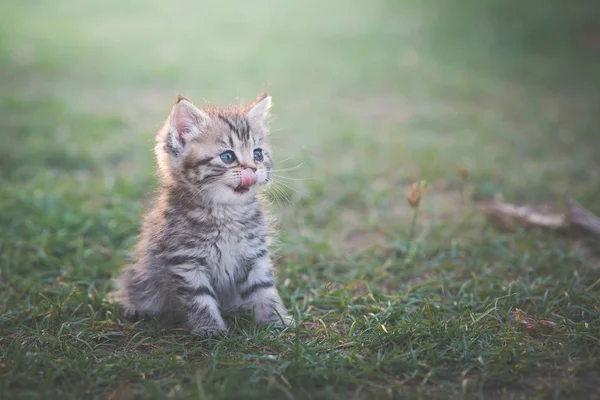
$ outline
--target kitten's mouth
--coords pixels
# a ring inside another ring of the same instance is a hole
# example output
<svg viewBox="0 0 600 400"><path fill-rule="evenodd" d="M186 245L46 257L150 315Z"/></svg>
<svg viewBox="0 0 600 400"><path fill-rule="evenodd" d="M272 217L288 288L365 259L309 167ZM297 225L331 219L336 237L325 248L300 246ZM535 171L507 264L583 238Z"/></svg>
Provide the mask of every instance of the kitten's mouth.
<svg viewBox="0 0 600 400"><path fill-rule="evenodd" d="M239 186L235 188L233 188L233 191L237 194L244 194L248 192L249 190L250 189L245 187Z"/></svg>
<svg viewBox="0 0 600 400"><path fill-rule="evenodd" d="M241 172L240 177L240 182L237 187L233 189L235 193L239 194L243 194L248 192L253 185L257 182L257 177L254 171L250 168L246 168Z"/></svg>

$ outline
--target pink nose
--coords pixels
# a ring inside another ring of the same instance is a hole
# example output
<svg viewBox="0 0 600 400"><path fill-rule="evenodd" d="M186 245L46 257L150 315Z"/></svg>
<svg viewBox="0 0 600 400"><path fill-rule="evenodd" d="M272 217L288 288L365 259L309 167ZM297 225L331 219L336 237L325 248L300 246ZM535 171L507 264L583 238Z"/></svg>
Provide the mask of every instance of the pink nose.
<svg viewBox="0 0 600 400"><path fill-rule="evenodd" d="M250 168L247 168L243 170L241 174L241 178L240 187L247 188L248 188L255 184L257 180L257 177L254 171Z"/></svg>

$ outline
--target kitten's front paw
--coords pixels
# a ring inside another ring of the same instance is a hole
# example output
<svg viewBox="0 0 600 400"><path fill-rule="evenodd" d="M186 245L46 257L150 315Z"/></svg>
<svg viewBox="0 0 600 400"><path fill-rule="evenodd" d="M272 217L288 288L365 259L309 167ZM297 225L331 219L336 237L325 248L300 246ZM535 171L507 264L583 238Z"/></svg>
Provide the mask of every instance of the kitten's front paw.
<svg viewBox="0 0 600 400"><path fill-rule="evenodd" d="M130 322L136 322L140 320L140 315L137 310L133 309L129 309L128 311L127 309L124 315L125 319L129 321Z"/></svg>
<svg viewBox="0 0 600 400"><path fill-rule="evenodd" d="M290 315L286 314L276 314L273 316L273 320L272 322L274 327L277 328L281 328L292 327L294 324L294 320Z"/></svg>
<svg viewBox="0 0 600 400"><path fill-rule="evenodd" d="M221 337L226 335L228 330L226 326L220 326L206 326L193 329L192 332L198 335L210 338L216 338Z"/></svg>

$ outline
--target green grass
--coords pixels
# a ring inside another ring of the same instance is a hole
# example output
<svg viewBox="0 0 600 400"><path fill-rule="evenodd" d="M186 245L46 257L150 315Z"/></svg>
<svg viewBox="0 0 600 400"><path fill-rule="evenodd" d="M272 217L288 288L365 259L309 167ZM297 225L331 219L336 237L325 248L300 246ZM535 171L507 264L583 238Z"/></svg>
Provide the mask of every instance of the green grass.
<svg viewBox="0 0 600 400"><path fill-rule="evenodd" d="M59 0L49 3L22 1L0 7L0 398L312 398L600 398L600 242L538 231L498 232L478 214L473 201L500 193L509 201L542 204L559 211L570 196L600 214L600 137L598 133L600 94L600 18L591 4L553 0L511 1L369 1L244 2L80 1ZM279 168L289 169L273 194L272 213L278 217L277 255L281 294L301 324L296 328L278 332L235 319L231 336L221 340L209 340L151 323L128 324L121 309L110 301L112 279L127 260L144 209L155 185L152 154L154 134L178 93L224 105L239 98L250 99L267 87L274 98L273 141ZM422 203L414 240L408 244L412 212L405 199L408 185L423 178L434 186ZM514 321L514 310L523 309L534 322L533 328ZM456 172L467 167L471 177L463 183ZM539 321L554 321L555 328L544 328Z"/></svg>

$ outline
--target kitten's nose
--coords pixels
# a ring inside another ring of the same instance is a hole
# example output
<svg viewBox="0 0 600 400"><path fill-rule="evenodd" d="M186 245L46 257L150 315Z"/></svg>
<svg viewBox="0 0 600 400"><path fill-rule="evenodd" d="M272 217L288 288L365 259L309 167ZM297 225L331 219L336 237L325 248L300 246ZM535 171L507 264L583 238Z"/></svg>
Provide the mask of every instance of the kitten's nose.
<svg viewBox="0 0 600 400"><path fill-rule="evenodd" d="M252 168L245 168L241 173L241 178L240 187L247 188L248 188L255 184L257 180L257 176Z"/></svg>

